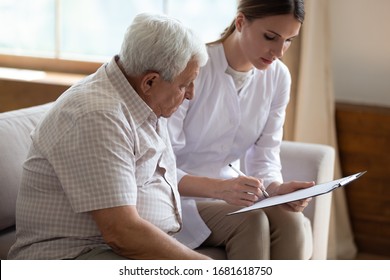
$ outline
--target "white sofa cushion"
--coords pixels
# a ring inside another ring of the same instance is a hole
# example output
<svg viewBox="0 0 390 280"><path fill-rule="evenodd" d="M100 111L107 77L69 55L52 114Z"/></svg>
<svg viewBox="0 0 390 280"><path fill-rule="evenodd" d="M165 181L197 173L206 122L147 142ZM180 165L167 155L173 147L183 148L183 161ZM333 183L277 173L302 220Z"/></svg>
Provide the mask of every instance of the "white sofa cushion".
<svg viewBox="0 0 390 280"><path fill-rule="evenodd" d="M30 141L30 133L51 105L50 103L43 106L37 106L24 109L6 112L0 114L0 230L15 225L15 211L16 199L21 179L22 167L27 155Z"/></svg>

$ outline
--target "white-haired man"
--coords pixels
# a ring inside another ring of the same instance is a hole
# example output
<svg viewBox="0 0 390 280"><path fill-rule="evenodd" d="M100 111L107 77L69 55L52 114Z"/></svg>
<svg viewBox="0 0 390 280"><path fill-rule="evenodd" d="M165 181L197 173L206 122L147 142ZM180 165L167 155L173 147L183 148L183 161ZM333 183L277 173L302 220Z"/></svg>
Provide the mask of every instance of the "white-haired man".
<svg viewBox="0 0 390 280"><path fill-rule="evenodd" d="M9 254L9 259L207 259L208 257L189 249L170 236L179 231L182 225L180 201L176 180L175 161L167 131L166 120L185 99L192 99L194 90L193 82L208 58L203 42L176 20L162 15L140 14L134 20L127 31L119 54L93 74L73 86L60 97L32 133L32 143L27 159L24 164L22 183L17 202L16 217L17 239Z"/></svg>

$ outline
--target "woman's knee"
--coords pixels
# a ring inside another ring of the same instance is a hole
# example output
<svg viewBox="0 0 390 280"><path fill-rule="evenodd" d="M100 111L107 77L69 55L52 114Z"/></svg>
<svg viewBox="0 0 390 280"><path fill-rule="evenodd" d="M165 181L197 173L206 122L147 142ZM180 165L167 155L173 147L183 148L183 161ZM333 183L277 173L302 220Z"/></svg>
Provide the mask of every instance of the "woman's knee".
<svg viewBox="0 0 390 280"><path fill-rule="evenodd" d="M263 233L269 233L270 231L270 224L267 215L261 210L257 210L255 211L251 211L244 213L239 214L237 215L242 215L242 217L240 217L240 221L239 225L237 229L244 232L249 232L253 234L251 235L258 236Z"/></svg>
<svg viewBox="0 0 390 280"><path fill-rule="evenodd" d="M275 226L275 228L282 229L289 231L304 231L305 225L305 218L303 214L299 212L293 212L286 210L281 207L272 207L270 208L265 210L265 212L269 220L271 225Z"/></svg>

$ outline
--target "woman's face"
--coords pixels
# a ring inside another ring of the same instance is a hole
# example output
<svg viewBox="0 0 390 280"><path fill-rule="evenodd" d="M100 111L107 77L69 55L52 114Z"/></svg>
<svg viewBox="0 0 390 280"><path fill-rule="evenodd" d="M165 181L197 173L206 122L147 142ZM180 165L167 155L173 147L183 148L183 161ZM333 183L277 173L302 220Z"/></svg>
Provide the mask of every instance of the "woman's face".
<svg viewBox="0 0 390 280"><path fill-rule="evenodd" d="M240 48L245 60L256 68L262 70L267 69L275 59L281 58L290 46L292 41L299 33L301 24L292 14L272 16L248 21L243 14L239 14L236 19L236 26L240 40L239 39Z"/></svg>

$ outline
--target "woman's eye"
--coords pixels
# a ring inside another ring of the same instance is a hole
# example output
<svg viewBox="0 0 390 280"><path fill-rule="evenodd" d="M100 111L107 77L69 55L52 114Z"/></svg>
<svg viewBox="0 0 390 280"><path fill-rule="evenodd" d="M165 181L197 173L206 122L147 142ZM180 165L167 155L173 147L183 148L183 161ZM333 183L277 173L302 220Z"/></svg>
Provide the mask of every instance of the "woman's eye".
<svg viewBox="0 0 390 280"><path fill-rule="evenodd" d="M274 40L275 38L275 36L273 35L264 34L264 38L267 40Z"/></svg>

